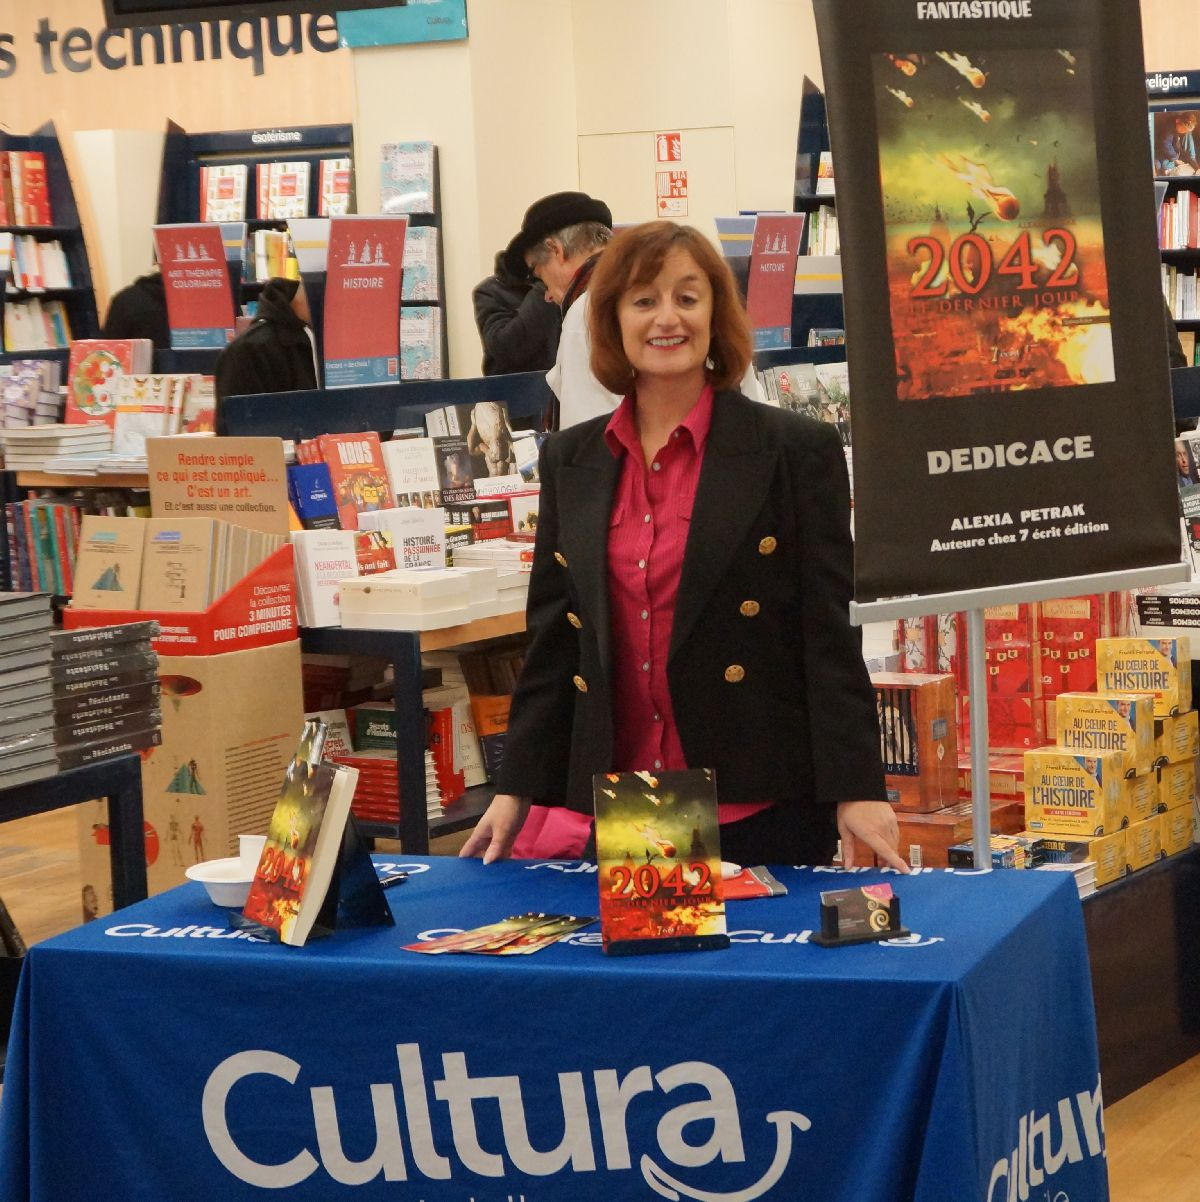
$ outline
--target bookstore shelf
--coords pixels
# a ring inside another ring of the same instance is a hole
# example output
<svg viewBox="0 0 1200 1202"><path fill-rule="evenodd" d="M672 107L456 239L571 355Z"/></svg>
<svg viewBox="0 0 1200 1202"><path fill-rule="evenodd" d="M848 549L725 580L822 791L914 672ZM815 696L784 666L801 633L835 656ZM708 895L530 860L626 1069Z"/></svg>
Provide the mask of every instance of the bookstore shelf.
<svg viewBox="0 0 1200 1202"><path fill-rule="evenodd" d="M6 303L21 303L35 299L62 300L72 338L95 338L99 331L99 322L87 249L77 206L60 142L53 122L47 122L30 135L24 136L0 132L0 152L26 152L43 155L45 167L46 192L52 224L39 225L17 224L0 226L0 231L15 236L31 236L40 240L59 240L72 287L63 289L23 290L19 292L0 290L0 325ZM65 347L8 351L0 353L0 364L22 358L66 360L69 351Z"/></svg>
<svg viewBox="0 0 1200 1202"><path fill-rule="evenodd" d="M74 489L91 487L100 488L131 488L144 489L148 487L148 477L142 473L68 475L29 471L14 472L16 485L20 488L41 488Z"/></svg>

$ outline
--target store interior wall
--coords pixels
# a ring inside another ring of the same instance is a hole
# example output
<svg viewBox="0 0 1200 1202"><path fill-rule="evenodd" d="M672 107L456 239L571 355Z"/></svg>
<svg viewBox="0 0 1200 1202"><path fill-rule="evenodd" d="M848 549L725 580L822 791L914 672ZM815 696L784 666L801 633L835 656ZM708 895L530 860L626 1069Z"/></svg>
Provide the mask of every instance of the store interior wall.
<svg viewBox="0 0 1200 1202"><path fill-rule="evenodd" d="M154 138L171 118L190 131L354 122L359 211L378 208L380 144L408 138L432 140L440 146L450 365L457 377L478 374L480 357L469 294L517 227L529 201L553 190L582 187L609 202L619 223L656 216L654 133L682 132L689 191L686 220L711 234L714 217L744 209L790 209L796 127L803 76L821 80L812 6L802 0L470 0L467 42L318 52L305 39L301 52L263 56L261 75L251 60L230 57L226 22L222 58L104 69L92 51L77 50L104 26L100 0L0 0L0 34L9 34L14 66L0 80L0 106L4 128L25 133L53 117L72 171L102 313L110 293L148 267L159 174ZM1141 0L1148 70L1200 68L1200 27L1195 22L1195 0ZM70 29L84 31L75 41L77 70L66 70L61 43ZM47 54L34 38L44 17L59 36ZM281 18L280 39L294 44L292 18Z"/></svg>

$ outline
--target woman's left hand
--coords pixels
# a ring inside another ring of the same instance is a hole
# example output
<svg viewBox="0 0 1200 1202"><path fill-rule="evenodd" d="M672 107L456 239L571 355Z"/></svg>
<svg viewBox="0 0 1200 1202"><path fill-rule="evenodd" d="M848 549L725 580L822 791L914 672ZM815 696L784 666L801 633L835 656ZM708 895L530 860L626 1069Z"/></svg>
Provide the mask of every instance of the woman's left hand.
<svg viewBox="0 0 1200 1202"><path fill-rule="evenodd" d="M874 853L883 864L905 874L909 873L909 867L898 853L899 833L895 813L889 803L880 801L846 801L837 805L837 825L842 844L843 865L848 868L858 866L858 843L862 843Z"/></svg>

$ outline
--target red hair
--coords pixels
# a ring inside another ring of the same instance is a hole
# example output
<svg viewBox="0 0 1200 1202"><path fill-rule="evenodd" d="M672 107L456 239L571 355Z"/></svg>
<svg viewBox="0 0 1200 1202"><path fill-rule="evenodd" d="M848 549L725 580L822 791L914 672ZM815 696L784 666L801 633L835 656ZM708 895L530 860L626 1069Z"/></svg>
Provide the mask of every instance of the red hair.
<svg viewBox="0 0 1200 1202"><path fill-rule="evenodd" d="M744 376L751 359L753 342L749 322L731 271L711 242L695 228L666 221L653 221L617 232L602 252L588 284L592 372L608 391L623 394L629 391L634 372L624 350L618 314L619 301L630 288L650 282L658 275L670 251L685 250L708 279L713 293L713 306L708 378L715 390L735 388Z"/></svg>

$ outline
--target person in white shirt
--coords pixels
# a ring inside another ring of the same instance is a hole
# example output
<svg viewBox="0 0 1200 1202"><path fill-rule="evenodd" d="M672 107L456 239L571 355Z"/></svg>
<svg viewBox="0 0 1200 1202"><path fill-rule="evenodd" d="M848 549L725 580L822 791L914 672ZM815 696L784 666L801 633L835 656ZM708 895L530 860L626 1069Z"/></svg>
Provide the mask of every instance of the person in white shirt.
<svg viewBox="0 0 1200 1202"><path fill-rule="evenodd" d="M547 302L560 305L563 315L556 361L546 378L558 401L548 426L552 429L565 428L600 414L613 412L622 399L606 391L592 373L590 365L590 341L587 325L587 281L600 251L612 235L612 216L607 205L581 192L559 192L540 199L527 209L520 230L504 253L505 267L514 275L531 274L544 284Z"/></svg>
<svg viewBox="0 0 1200 1202"><path fill-rule="evenodd" d="M517 278L527 273L544 283L547 302L559 304L563 314L556 361L545 377L557 400L544 425L549 430L564 429L603 414L612 414L623 398L606 390L592 372L587 283L600 253L612 235L612 213L606 204L581 192L559 192L539 199L527 209L520 230L503 253L504 267ZM739 387L750 399L765 400L751 363Z"/></svg>

